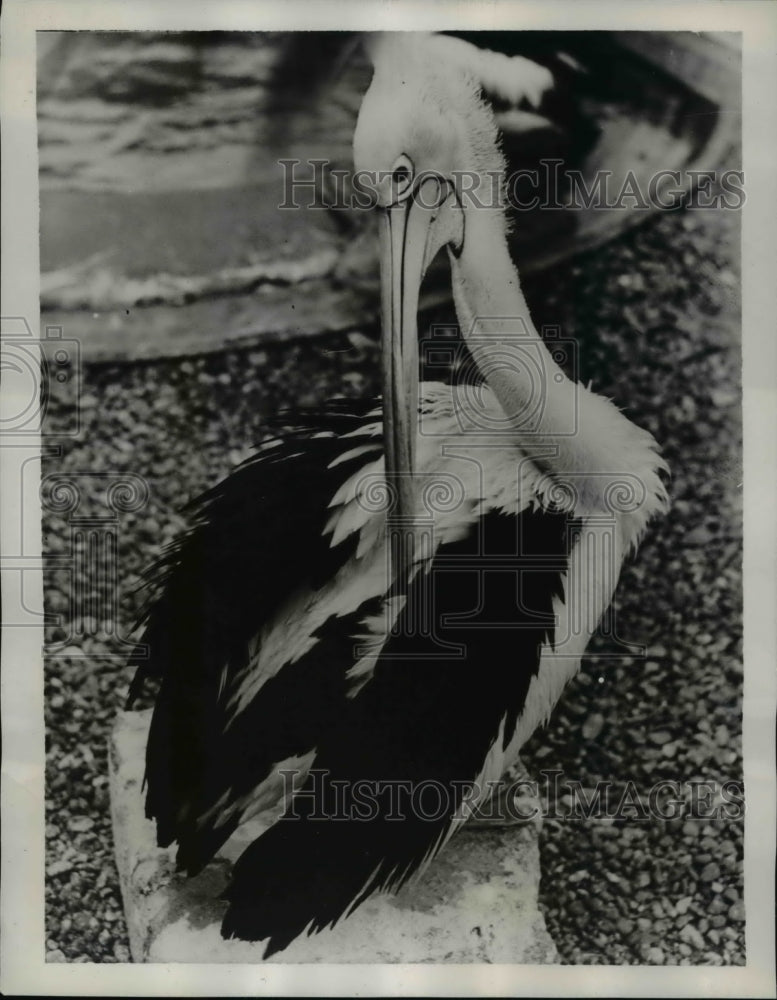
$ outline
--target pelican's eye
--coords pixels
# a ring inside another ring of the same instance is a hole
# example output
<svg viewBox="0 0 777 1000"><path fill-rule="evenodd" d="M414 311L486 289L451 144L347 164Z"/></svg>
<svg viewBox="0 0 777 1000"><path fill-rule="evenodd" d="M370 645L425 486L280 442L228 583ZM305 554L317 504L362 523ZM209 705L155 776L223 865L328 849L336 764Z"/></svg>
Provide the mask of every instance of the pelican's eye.
<svg viewBox="0 0 777 1000"><path fill-rule="evenodd" d="M402 154L395 163L391 173L391 184L393 200L397 202L409 193L411 187L413 176L413 164L407 156Z"/></svg>

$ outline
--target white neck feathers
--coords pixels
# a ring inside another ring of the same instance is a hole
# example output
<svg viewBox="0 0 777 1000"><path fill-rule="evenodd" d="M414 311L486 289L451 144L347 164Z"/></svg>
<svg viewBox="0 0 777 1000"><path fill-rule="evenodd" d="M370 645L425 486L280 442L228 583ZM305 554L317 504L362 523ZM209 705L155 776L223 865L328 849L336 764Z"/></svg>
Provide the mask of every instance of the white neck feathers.
<svg viewBox="0 0 777 1000"><path fill-rule="evenodd" d="M463 336L481 373L505 412L505 433L511 433L521 450L549 475L549 497L567 501L577 514L584 517L596 513L617 514L623 523L626 548L637 541L648 520L667 503L667 494L658 472L666 468L652 436L629 421L612 402L568 378L535 328L508 250L504 222L500 210L466 206L464 242L460 255L450 254L455 305Z"/></svg>

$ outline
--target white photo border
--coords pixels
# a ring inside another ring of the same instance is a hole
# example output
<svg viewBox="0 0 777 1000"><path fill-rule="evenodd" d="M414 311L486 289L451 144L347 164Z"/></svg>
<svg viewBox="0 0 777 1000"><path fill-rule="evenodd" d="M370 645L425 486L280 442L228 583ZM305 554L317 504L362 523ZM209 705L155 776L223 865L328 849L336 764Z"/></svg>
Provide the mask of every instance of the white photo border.
<svg viewBox="0 0 777 1000"><path fill-rule="evenodd" d="M0 77L3 143L2 316L26 318L34 332L39 327L38 164L35 96L36 30L435 30L456 28L502 30L697 30L743 33L743 140L747 202L743 211L743 350L745 573L744 773L747 802L745 834L745 879L747 963L745 967L628 967L469 965L118 965L45 963L44 902L44 761L42 629L5 629L2 639L2 871L0 940L3 993L22 995L318 995L385 995L774 997L775 735L777 636L774 611L777 606L777 453L774 429L777 425L777 186L777 5L753 0L706 0L669 2L600 0L544 0L537 2L415 2L395 0L240 0L191 3L163 0L128 3L123 0L6 0L2 17ZM22 543L31 569L24 574L26 597L42 606L40 559L40 505L37 494L23 497L19 475L22 464L34 456L41 443L33 436L25 447L0 447L0 531L4 564ZM2 573L3 606L16 606L22 573ZM0 414L12 412L16 401L0 397ZM24 540L19 540L22 512L26 520Z"/></svg>

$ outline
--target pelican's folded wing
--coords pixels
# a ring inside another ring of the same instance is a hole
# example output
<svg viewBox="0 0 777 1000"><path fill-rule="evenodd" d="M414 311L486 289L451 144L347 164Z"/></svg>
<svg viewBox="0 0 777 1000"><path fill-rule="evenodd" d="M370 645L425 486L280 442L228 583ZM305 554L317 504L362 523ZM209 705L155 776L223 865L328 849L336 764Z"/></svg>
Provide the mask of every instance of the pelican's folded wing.
<svg viewBox="0 0 777 1000"><path fill-rule="evenodd" d="M373 455L362 451L333 465L333 461L360 445L381 451L367 405L337 401L321 413L297 415L296 429L265 445L252 458L193 505L191 530L165 552L149 573L150 595L144 613L145 630L130 663L137 669L129 691L128 708L138 698L146 677L161 679L152 719L146 758L147 815L156 820L159 845L179 841L181 865L195 871L230 833L247 806L246 797L259 787L277 761L309 752L344 686L342 655L324 626L329 613L321 594L353 556L359 539L345 536L334 546L324 532L331 499L346 478ZM358 618L375 609L355 587L346 595L340 587L336 614ZM321 614L302 620L312 604L318 606ZM266 684L262 699L255 695Z"/></svg>
<svg viewBox="0 0 777 1000"><path fill-rule="evenodd" d="M530 685L539 668L541 650L554 636L553 601L563 594L563 575L574 540L569 519L560 514L526 510L512 515L490 512L474 522L466 538L440 547L429 569L417 574L407 594L407 602L370 671L346 705L337 725L328 729L318 746L314 767L280 819L247 848L234 869L222 933L250 940L268 940L266 956L282 949L307 928L311 933L333 924L376 890L398 888L438 850L462 817L462 807L477 800L502 773L504 752L513 734Z"/></svg>

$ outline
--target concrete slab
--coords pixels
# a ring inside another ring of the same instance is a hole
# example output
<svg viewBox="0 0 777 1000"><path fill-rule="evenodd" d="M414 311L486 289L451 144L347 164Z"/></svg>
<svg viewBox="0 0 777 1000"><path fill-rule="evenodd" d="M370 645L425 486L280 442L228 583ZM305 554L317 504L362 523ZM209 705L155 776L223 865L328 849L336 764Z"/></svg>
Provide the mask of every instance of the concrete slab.
<svg viewBox="0 0 777 1000"><path fill-rule="evenodd" d="M470 963L475 962L541 964L559 961L536 901L540 874L536 824L519 827L467 829L457 834L418 882L407 886L395 897L383 896L369 900L332 930L297 941L271 961L289 963ZM242 827L217 857L199 876L189 879L175 872L173 851L156 848L153 824L144 818L142 791L144 752L150 712L120 712L111 737L111 802L117 863L134 962L262 962L263 945L221 939L220 925L225 905L218 897L228 880L233 861L264 827L260 818Z"/></svg>

